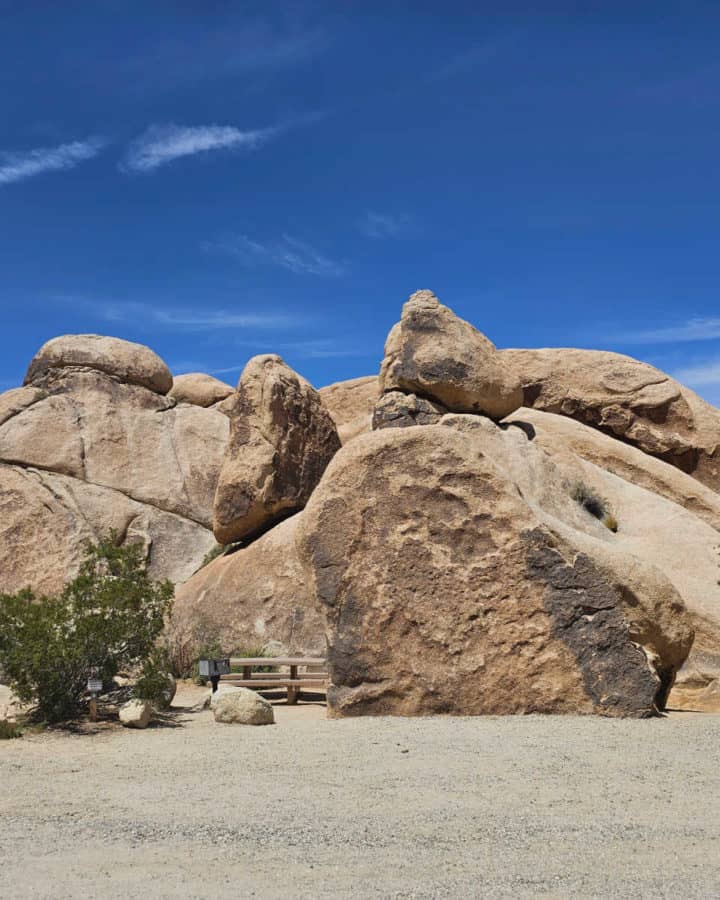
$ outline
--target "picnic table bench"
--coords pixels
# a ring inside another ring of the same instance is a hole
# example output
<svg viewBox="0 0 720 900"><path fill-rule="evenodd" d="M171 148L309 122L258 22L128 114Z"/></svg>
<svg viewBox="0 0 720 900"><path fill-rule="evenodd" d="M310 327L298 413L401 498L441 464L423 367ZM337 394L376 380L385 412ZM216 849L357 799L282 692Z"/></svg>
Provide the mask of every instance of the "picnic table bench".
<svg viewBox="0 0 720 900"><path fill-rule="evenodd" d="M259 689L286 688L288 704L296 704L301 690L309 690L326 691L329 679L324 658L304 657L230 657L230 665L234 668L242 668L242 672L233 672L220 678L222 682L243 687ZM254 667L268 667L289 668L289 674L284 672L253 672ZM299 672L300 667L306 671Z"/></svg>

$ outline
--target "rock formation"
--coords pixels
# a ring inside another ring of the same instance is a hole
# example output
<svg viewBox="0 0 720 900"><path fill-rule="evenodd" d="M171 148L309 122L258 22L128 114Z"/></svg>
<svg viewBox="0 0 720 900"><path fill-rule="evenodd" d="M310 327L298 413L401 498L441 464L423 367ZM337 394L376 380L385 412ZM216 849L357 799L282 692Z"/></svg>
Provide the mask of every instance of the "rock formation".
<svg viewBox="0 0 720 900"><path fill-rule="evenodd" d="M114 527L122 538L144 542L152 575L182 581L194 571L214 542L210 531L214 492L229 432L228 418L219 411L178 403L161 392L173 383L165 364L148 348L113 338L73 335L52 340L42 347L31 363L23 386L0 396L0 591L30 586L39 591L56 592L77 570L85 543Z"/></svg>
<svg viewBox="0 0 720 900"><path fill-rule="evenodd" d="M218 403L233 394L233 387L209 375L202 373L189 373L183 375L175 376L169 395L179 403L187 403L206 408Z"/></svg>
<svg viewBox="0 0 720 900"><path fill-rule="evenodd" d="M280 655L323 656L325 652L324 616L307 587L295 547L295 536L302 512L280 523L247 547L217 558L202 568L186 582L177 588L173 613L168 636L178 658L191 659L205 647L217 645L229 654L267 645Z"/></svg>
<svg viewBox="0 0 720 900"><path fill-rule="evenodd" d="M442 425L382 430L356 439L337 454L302 515L298 537L300 557L328 619L329 705L334 715L385 714L563 712L645 716L663 704L674 677L690 649L692 635L679 594L659 572L613 546L601 524L547 487L549 511L523 497L520 481L531 475L518 458L518 475L493 457L503 433L488 421L460 423L464 415ZM547 457L543 463L552 480L562 481ZM530 443L519 428L510 438Z"/></svg>
<svg viewBox="0 0 720 900"><path fill-rule="evenodd" d="M500 355L522 381L525 406L570 417L639 448L644 452L665 461L690 474L714 491L720 491L720 411L706 403L694 393L654 367L620 354L600 351L564 349L504 350Z"/></svg>
<svg viewBox="0 0 720 900"><path fill-rule="evenodd" d="M143 542L153 575L181 582L166 638L179 656L189 660L212 644L231 654L261 645L284 654L322 655L327 642L331 680L329 702L332 715L551 712L646 716L662 707L678 673L689 702L715 703L720 670L720 413L662 372L618 354L568 350L498 351L490 341L424 290L411 297L387 340L380 376L341 382L316 391L277 356L255 357L245 366L236 391L206 374L173 377L150 349L107 337L74 335L49 341L32 360L24 387L0 395L0 593L27 586L51 594L76 573L85 541L115 528L121 540ZM215 546L211 527L220 543L244 542L200 569L204 555Z"/></svg>
<svg viewBox="0 0 720 900"><path fill-rule="evenodd" d="M324 405L335 423L343 445L360 434L371 430L373 411L380 392L377 376L370 376L343 381L321 388L319 392Z"/></svg>
<svg viewBox="0 0 720 900"><path fill-rule="evenodd" d="M522 390L518 378L506 364L491 341L440 303L431 291L418 291L404 304L400 322L393 327L388 336L379 378L381 392L397 390L418 395L440 403L450 411L480 413L496 419L504 418L522 405Z"/></svg>
<svg viewBox="0 0 720 900"><path fill-rule="evenodd" d="M230 413L231 426L230 439L217 486L214 507L214 533L219 543L226 544L254 536L281 519L302 508L320 479L329 461L340 446L337 430L317 391L275 355L256 356L248 362L240 378Z"/></svg>

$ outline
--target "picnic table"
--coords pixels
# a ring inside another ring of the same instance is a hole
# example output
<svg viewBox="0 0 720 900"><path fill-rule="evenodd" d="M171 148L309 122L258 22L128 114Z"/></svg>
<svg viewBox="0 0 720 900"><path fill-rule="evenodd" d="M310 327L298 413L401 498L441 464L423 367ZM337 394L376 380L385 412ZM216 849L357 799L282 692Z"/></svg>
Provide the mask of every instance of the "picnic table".
<svg viewBox="0 0 720 900"><path fill-rule="evenodd" d="M222 682L249 688L259 689L286 688L288 705L297 703L301 690L317 690L325 693L329 679L324 658L308 657L230 657L230 665L234 668L241 668L242 672L234 672L221 677ZM254 672L255 667L269 667L289 669L289 674L285 672Z"/></svg>

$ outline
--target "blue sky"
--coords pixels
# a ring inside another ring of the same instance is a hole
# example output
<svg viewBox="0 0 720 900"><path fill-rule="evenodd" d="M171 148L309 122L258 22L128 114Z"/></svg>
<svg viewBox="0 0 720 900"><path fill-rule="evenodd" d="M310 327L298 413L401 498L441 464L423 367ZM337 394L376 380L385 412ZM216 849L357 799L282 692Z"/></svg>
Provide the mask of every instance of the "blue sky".
<svg viewBox="0 0 720 900"><path fill-rule="evenodd" d="M317 385L377 371L387 332L411 291L427 287L501 346L577 346L618 350L649 361L687 381L709 400L720 405L720 304L718 300L720 200L720 10L717 3L556 2L524 4L432 2L297 3L165 2L0 2L0 300L3 315L0 390L19 384L32 355L47 338L72 331L111 334L150 345L178 372L204 369L234 383L249 356L275 351Z"/></svg>

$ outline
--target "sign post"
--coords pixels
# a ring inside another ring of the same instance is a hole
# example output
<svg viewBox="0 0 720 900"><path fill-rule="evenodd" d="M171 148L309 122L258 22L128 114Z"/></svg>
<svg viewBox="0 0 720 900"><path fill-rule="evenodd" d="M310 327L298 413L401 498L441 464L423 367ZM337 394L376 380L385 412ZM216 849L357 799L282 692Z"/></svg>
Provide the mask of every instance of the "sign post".
<svg viewBox="0 0 720 900"><path fill-rule="evenodd" d="M91 721L97 721L97 697L101 692L103 687L103 683L97 668L94 667L90 669L87 685L87 690L91 693L91 698L89 706L89 716Z"/></svg>

